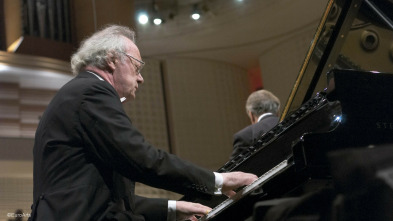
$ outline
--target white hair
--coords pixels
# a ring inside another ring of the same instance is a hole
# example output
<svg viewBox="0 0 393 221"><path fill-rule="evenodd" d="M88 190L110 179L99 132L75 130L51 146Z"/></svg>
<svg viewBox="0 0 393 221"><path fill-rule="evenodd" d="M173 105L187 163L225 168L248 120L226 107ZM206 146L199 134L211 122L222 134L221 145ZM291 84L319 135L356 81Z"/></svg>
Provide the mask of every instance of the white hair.
<svg viewBox="0 0 393 221"><path fill-rule="evenodd" d="M103 69L107 68L107 61L112 57L119 57L123 59L123 55L122 52L124 52L127 44L125 38L127 38L134 42L135 42L135 32L129 28L124 26L114 25L110 25L105 27L88 38L82 41L81 45L77 51L77 52L72 55L71 60L71 68L74 75L78 74L84 68L89 65L94 66L98 68Z"/></svg>

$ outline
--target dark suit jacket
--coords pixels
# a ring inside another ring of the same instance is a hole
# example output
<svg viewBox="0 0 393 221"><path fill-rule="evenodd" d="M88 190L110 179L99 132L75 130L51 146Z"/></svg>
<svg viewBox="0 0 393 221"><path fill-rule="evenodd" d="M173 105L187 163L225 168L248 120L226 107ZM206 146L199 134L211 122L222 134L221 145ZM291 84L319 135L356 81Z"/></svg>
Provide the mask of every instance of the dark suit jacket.
<svg viewBox="0 0 393 221"><path fill-rule="evenodd" d="M273 115L269 115L264 117L260 120L260 121L254 124L252 124L244 128L235 134L234 133L233 149L234 147L232 154L230 158L232 158L254 144L263 134L267 132L275 126L279 122L279 118L277 116Z"/></svg>
<svg viewBox="0 0 393 221"><path fill-rule="evenodd" d="M187 193L203 195L210 195L214 193L214 174L210 171L198 167L164 151L157 149L150 145L132 124L124 111L118 95L112 86L108 83L87 72L83 72L60 89L45 111L36 132L34 148L34 187L32 213L32 219L43 221L78 220L144 220L165 221L167 216L167 200L161 199L148 199L140 197L134 195L134 182L141 182L159 188L165 189L183 194Z"/></svg>

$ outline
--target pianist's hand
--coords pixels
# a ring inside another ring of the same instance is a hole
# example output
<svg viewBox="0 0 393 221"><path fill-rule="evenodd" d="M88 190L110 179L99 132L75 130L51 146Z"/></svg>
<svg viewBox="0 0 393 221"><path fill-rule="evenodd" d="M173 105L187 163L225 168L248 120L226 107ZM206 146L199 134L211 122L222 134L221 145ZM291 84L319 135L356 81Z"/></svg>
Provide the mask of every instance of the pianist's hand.
<svg viewBox="0 0 393 221"><path fill-rule="evenodd" d="M176 201L176 219L177 221L181 221L188 220L195 221L199 220L194 216L203 216L207 214L207 213L211 211L211 208L197 203L193 203L184 201Z"/></svg>
<svg viewBox="0 0 393 221"><path fill-rule="evenodd" d="M240 172L229 172L227 173L221 173L223 177L223 180L222 193L230 197L236 194L235 190L240 187L251 184L253 182L258 178L256 175L248 173Z"/></svg>

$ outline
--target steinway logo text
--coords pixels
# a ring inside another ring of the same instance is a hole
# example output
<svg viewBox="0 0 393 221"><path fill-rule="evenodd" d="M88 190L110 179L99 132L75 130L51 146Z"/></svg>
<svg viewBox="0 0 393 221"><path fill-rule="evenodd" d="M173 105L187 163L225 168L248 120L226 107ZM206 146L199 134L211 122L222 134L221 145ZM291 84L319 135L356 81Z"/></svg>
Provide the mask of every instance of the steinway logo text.
<svg viewBox="0 0 393 221"><path fill-rule="evenodd" d="M393 122L376 122L377 129L382 129L393 130Z"/></svg>

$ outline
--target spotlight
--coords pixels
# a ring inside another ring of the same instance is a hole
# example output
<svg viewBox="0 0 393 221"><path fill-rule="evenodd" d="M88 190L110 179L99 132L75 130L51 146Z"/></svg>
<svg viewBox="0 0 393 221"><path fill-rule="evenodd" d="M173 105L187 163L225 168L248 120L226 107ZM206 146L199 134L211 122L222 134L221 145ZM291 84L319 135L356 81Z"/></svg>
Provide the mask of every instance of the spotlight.
<svg viewBox="0 0 393 221"><path fill-rule="evenodd" d="M200 18L200 14L196 12L194 12L191 16L192 19L197 20Z"/></svg>
<svg viewBox="0 0 393 221"><path fill-rule="evenodd" d="M155 25L159 25L162 24L163 20L160 18L155 18L153 21L153 22Z"/></svg>
<svg viewBox="0 0 393 221"><path fill-rule="evenodd" d="M193 10L191 16L192 19L197 20L201 17L201 15L198 9L198 5L196 3L193 7Z"/></svg>
<svg viewBox="0 0 393 221"><path fill-rule="evenodd" d="M149 20L149 19L147 15L148 14L143 13L139 15L138 18L139 23L143 25L147 23Z"/></svg>
<svg viewBox="0 0 393 221"><path fill-rule="evenodd" d="M160 4L157 3L156 0L153 0L152 11L151 9L152 13L152 17L153 19L152 23L158 26L159 25L160 25L165 22L164 21L162 14L161 16Z"/></svg>

